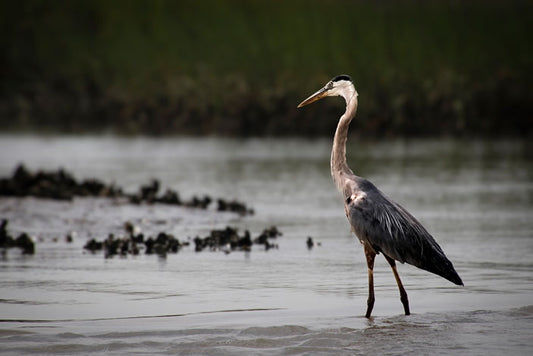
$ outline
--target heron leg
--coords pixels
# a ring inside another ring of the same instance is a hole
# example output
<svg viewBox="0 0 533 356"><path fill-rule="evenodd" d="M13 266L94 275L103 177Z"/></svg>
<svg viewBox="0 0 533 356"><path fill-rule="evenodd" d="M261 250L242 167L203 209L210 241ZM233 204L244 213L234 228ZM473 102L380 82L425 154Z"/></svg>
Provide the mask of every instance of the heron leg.
<svg viewBox="0 0 533 356"><path fill-rule="evenodd" d="M364 250L367 262L368 270L368 274L369 294L367 302L367 310L365 316L366 318L370 318L371 313L373 308L375 299L374 292L373 271L375 258L376 254L374 250L364 245Z"/></svg>
<svg viewBox="0 0 533 356"><path fill-rule="evenodd" d="M385 255L384 255L391 267L395 278L399 288L400 295L400 299L403 305L405 313L405 315L410 315L409 303L407 294L404 288L398 273L396 266L395 260Z"/></svg>

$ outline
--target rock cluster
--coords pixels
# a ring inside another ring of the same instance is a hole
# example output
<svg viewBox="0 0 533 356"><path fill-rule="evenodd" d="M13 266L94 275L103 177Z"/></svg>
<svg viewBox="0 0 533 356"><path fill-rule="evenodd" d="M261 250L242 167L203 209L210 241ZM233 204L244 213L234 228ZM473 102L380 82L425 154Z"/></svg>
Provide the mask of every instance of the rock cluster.
<svg viewBox="0 0 533 356"><path fill-rule="evenodd" d="M182 201L178 192L169 188L161 195L158 194L160 189L160 182L156 179L152 179L149 183L140 187L137 193L128 195L127 197L131 203L136 204L146 203L151 204L158 203L172 205L182 206L194 208L207 209L213 200L211 197L207 196L201 197L193 196L189 201Z"/></svg>
<svg viewBox="0 0 533 356"><path fill-rule="evenodd" d="M243 235L239 235L237 229L232 227L227 226L225 229L219 230L212 230L209 235L203 238L198 237L194 238L195 247L195 251L200 252L207 248L212 251L222 250L227 253L236 250L250 251L253 244L264 245L265 249L278 248L277 244L272 243L269 239L277 238L277 237L283 235L275 226L265 229L259 236L252 240L250 232L246 230Z"/></svg>
<svg viewBox="0 0 533 356"><path fill-rule="evenodd" d="M84 249L88 250L92 252L103 251L106 258L116 255L126 256L127 255L138 255L143 249L145 254L156 254L161 256L165 256L169 253L177 253L182 247L190 245L189 241L182 242L171 234L161 232L154 238L150 236L146 239L142 233L130 222L126 222L124 225L127 235L122 237L115 237L114 234L109 234L107 239L100 241L93 238L85 244ZM269 239L274 239L282 235L275 226L265 229L259 236L252 240L250 232L246 230L243 235L239 235L238 229L233 227L228 226L224 229L218 229L211 230L208 236L202 238L197 236L193 240L196 252L200 252L205 250L214 251L222 251L226 253L237 250L246 251L251 251L252 245L255 244L264 245L265 249L278 248L277 244L272 243Z"/></svg>
<svg viewBox="0 0 533 356"><path fill-rule="evenodd" d="M227 252L239 249L239 250L250 251L252 246L252 241L250 233L247 229L244 233L244 235L240 236L237 229L232 227L227 226L225 229L219 230L211 230L209 235L202 238L198 236L194 238L195 251L200 252L207 248L212 251L221 250Z"/></svg>
<svg viewBox="0 0 533 356"><path fill-rule="evenodd" d="M11 178L0 178L0 196L17 196L15 197L32 196L60 200L72 200L74 196L88 196L115 197L123 195L122 190L114 185L107 185L96 179L89 179L79 182L68 172L62 169L50 172L44 171L40 171L33 173L27 170L23 165L19 165L15 170Z"/></svg>
<svg viewBox="0 0 533 356"><path fill-rule="evenodd" d="M158 179L153 179L147 184L140 187L137 193L131 194L124 193L123 189L113 184L109 185L95 178L88 179L78 182L72 174L62 169L55 171L44 171L40 170L35 173L30 172L27 168L20 164L15 170L11 178L0 178L0 196L13 196L17 197L30 196L60 200L71 200L76 196L83 197L87 196L117 198L127 198L130 203L137 204L145 203L150 204L158 203L182 206L194 208L207 209L214 200L211 196L198 197L194 195L189 201L183 201L177 191L167 188L163 194L159 194L161 184ZM254 214L254 210L249 208L243 203L234 200L229 201L218 197L217 202L217 211L228 211L237 213L241 215L249 215Z"/></svg>
<svg viewBox="0 0 533 356"><path fill-rule="evenodd" d="M164 257L168 253L176 253L184 246L189 245L189 242L182 243L172 235L161 231L155 238L150 236L145 241L144 234L138 232L136 227L130 222L123 224L126 231L126 236L119 237L115 237L114 234L109 234L107 238L103 241L98 241L94 238L90 240L85 244L84 249L94 252L103 250L106 258L116 255L125 256L129 254L134 255L138 255L142 248L148 254L157 254Z"/></svg>
<svg viewBox="0 0 533 356"><path fill-rule="evenodd" d="M272 226L269 228L264 229L262 233L255 239L254 238L254 243L264 245L266 250L267 250L271 248L278 248L277 244L275 244L271 243L269 239L273 239L279 237L277 236L282 236L282 233L278 230L276 226Z"/></svg>
<svg viewBox="0 0 533 356"><path fill-rule="evenodd" d="M243 203L236 201L237 200L227 201L221 198L217 199L217 210L220 211L229 211L238 213L241 215L252 215L254 214L254 210L250 208L249 208Z"/></svg>

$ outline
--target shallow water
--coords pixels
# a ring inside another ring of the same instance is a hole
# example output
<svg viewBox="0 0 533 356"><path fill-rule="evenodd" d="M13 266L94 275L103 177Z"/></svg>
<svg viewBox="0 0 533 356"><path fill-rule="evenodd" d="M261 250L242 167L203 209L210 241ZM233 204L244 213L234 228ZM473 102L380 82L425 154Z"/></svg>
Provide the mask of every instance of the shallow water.
<svg viewBox="0 0 533 356"><path fill-rule="evenodd" d="M160 205L134 206L113 200L90 198L61 202L30 198L0 198L0 218L8 218L10 233L28 232L37 240L35 256L25 256L13 248L0 256L0 352L11 354L35 353L188 354L495 354L531 354L533 344L533 170L531 145L525 141L427 141L349 142L349 163L356 173L366 177L419 218L439 242L466 284L460 288L441 278L406 264L398 267L410 299L413 316L403 316L395 281L385 260L378 255L375 268L376 302L372 320L363 319L367 294L366 265L362 248L351 234L340 200L329 175L330 140L230 140L222 139L0 136L0 176L8 176L20 161L32 170L66 168L79 179L94 177L117 184L132 192L153 177L160 178L163 187L177 189L186 200L196 193L241 200L254 207L256 214L249 217ZM250 253L195 252L192 246L161 259L153 255L105 259L102 254L85 253L82 247L89 237L104 239L108 233L123 234L123 223L129 219L150 236L165 230L184 240L230 224L257 236L265 226L275 225L285 234L276 241L280 249L267 251L255 245ZM308 251L305 242L309 235L322 245ZM64 243L64 236L73 230L78 234L72 244Z"/></svg>

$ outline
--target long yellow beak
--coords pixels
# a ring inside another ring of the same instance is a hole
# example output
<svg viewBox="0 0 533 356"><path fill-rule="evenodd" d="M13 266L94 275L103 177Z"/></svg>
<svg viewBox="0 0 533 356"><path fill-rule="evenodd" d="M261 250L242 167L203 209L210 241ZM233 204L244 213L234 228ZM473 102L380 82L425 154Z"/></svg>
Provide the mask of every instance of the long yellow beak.
<svg viewBox="0 0 533 356"><path fill-rule="evenodd" d="M324 87L300 103L297 107L298 108L299 108L312 103L325 97L329 95L327 95L328 92L326 88Z"/></svg>

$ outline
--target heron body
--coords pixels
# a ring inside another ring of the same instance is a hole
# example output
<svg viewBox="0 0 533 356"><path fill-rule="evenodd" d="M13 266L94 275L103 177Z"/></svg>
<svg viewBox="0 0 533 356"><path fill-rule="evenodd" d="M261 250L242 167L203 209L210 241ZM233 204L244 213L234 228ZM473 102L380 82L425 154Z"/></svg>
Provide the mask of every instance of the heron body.
<svg viewBox="0 0 533 356"><path fill-rule="evenodd" d="M337 188L343 196L346 215L353 231L363 245L368 267L369 290L366 317L370 317L374 303L373 269L375 257L378 253L382 253L391 266L400 291L400 296L406 316L410 314L408 298L397 271L395 261L407 263L436 274L458 285L464 285L461 279L439 245L417 219L410 214L405 208L390 199L368 180L354 174L347 164L346 159L346 145L350 123L355 116L358 104L358 94L350 77L346 75L340 75L328 82L325 86L298 105L298 108L328 96L342 96L346 102L346 110L339 120L334 138L331 157L331 174Z"/></svg>

